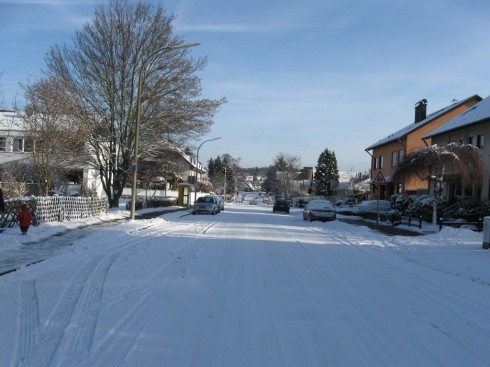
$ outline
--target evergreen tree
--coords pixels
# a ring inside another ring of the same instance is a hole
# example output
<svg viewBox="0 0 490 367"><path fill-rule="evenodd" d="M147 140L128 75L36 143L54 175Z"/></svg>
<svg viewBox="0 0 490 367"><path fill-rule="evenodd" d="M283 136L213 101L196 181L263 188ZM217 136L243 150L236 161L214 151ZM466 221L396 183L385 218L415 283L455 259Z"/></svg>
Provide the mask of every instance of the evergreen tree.
<svg viewBox="0 0 490 367"><path fill-rule="evenodd" d="M335 191L338 186L339 180L339 175L336 157L334 151L330 151L327 147L319 156L314 177L316 194L319 196L329 196L333 195Z"/></svg>
<svg viewBox="0 0 490 367"><path fill-rule="evenodd" d="M234 190L235 184L236 182L234 170L232 164L232 160L231 156L227 155L224 155L223 160L223 168L224 180L226 183L226 185L224 185L224 194L232 193Z"/></svg>
<svg viewBox="0 0 490 367"><path fill-rule="evenodd" d="M210 179L210 181L212 176L213 176L215 169L215 164L213 158L210 158L208 161L208 166L207 164L208 172L208 176Z"/></svg>
<svg viewBox="0 0 490 367"><path fill-rule="evenodd" d="M213 161L212 157L208 162L208 175L210 180L213 185L213 191L220 192L224 194L228 194L233 192L237 184L237 179L235 170L238 166L236 161L229 154L225 154L222 156L217 156ZM226 189L226 193L224 192Z"/></svg>

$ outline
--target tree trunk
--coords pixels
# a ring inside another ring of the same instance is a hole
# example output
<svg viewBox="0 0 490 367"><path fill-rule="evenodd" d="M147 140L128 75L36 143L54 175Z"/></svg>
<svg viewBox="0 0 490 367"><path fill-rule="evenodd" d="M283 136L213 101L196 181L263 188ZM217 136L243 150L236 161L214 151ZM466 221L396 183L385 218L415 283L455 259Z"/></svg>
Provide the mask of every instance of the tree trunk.
<svg viewBox="0 0 490 367"><path fill-rule="evenodd" d="M119 206L119 198L117 198L113 197L108 199L110 209L111 208L115 208Z"/></svg>

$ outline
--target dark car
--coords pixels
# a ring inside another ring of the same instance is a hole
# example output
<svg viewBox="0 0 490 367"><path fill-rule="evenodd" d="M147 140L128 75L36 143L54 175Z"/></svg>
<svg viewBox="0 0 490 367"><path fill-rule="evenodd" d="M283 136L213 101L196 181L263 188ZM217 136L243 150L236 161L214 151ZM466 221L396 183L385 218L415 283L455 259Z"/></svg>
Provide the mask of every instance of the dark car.
<svg viewBox="0 0 490 367"><path fill-rule="evenodd" d="M273 205L273 213L278 212L284 212L289 213L290 211L290 204L288 200L280 199L279 198Z"/></svg>

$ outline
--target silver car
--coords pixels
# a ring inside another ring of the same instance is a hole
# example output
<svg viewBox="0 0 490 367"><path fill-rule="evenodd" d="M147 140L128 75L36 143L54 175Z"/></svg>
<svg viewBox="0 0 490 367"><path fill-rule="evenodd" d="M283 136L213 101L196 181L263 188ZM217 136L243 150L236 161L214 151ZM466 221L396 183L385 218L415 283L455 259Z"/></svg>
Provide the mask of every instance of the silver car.
<svg viewBox="0 0 490 367"><path fill-rule="evenodd" d="M206 213L214 215L220 212L218 200L214 195L207 195L203 197L199 197L194 204L192 214L194 215L200 213Z"/></svg>
<svg viewBox="0 0 490 367"><path fill-rule="evenodd" d="M321 199L317 199L309 202L305 208L303 214L303 219L311 222L315 220L323 221L332 220L336 220L336 211L333 205L330 201Z"/></svg>
<svg viewBox="0 0 490 367"><path fill-rule="evenodd" d="M221 211L225 209L224 206L224 197L221 195L212 195L216 197L218 201L219 211Z"/></svg>

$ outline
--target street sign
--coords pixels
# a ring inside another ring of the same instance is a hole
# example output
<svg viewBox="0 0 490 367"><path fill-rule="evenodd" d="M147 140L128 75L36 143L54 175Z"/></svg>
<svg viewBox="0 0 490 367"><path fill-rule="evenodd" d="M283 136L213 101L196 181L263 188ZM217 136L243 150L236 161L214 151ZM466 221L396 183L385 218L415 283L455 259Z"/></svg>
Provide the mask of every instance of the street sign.
<svg viewBox="0 0 490 367"><path fill-rule="evenodd" d="M385 179L385 178L381 172L379 172L373 181L373 184L378 185L386 185L387 183Z"/></svg>

